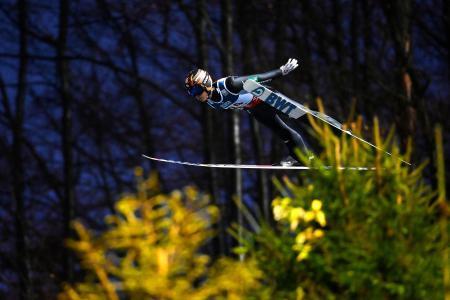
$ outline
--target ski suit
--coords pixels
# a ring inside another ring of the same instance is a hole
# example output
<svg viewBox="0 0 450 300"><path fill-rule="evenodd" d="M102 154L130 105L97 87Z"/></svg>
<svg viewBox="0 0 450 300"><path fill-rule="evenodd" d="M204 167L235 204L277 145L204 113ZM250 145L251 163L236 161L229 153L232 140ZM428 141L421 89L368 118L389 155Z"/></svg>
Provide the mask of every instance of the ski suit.
<svg viewBox="0 0 450 300"><path fill-rule="evenodd" d="M212 107L216 109L242 109L248 112L251 116L274 132L279 137L284 141L292 158L296 158L294 148L299 148L305 151L309 149L299 132L291 127L283 119L287 118L284 114L243 89L243 84L247 79L251 79L261 83L266 82L283 75L281 69L277 69L264 73L246 76L230 76L220 79L213 83L214 88L207 102Z"/></svg>

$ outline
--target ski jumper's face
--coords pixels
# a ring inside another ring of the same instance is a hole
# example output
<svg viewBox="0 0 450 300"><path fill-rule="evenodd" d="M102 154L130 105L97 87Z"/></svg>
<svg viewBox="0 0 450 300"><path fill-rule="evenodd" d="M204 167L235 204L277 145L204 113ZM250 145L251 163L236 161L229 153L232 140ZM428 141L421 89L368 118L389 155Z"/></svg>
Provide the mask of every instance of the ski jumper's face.
<svg viewBox="0 0 450 300"><path fill-rule="evenodd" d="M201 102L206 102L208 99L208 93L205 91L204 91L199 95L195 96L196 99Z"/></svg>

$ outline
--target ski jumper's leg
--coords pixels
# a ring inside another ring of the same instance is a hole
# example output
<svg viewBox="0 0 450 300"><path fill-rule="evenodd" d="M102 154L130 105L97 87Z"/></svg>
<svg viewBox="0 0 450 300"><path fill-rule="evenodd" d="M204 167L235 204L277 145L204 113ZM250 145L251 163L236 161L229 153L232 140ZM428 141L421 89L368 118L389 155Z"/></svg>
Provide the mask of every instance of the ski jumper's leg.
<svg viewBox="0 0 450 300"><path fill-rule="evenodd" d="M257 121L263 124L270 129L279 137L283 140L289 151L289 154L296 159L295 148L299 148L304 151L309 151L309 148L299 132L295 130L283 121L279 114L283 114L277 110L269 105L265 103L261 103L253 108L247 110Z"/></svg>
<svg viewBox="0 0 450 300"><path fill-rule="evenodd" d="M305 152L309 152L309 148L303 137L301 135L297 130L295 130L284 122L280 116L279 112L276 116L276 120L279 125L287 131L289 132L290 136L290 138L284 141L290 152L291 156L295 158L296 156L295 152L295 148L299 148Z"/></svg>

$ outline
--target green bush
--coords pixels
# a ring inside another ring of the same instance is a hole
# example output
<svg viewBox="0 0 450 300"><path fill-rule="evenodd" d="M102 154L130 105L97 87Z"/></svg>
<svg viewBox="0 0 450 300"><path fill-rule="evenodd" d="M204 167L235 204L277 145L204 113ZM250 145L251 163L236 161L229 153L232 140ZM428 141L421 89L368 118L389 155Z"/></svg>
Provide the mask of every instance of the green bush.
<svg viewBox="0 0 450 300"><path fill-rule="evenodd" d="M248 252L256 257L272 291L273 299L298 299L302 297L309 299L444 299L443 274L443 254L447 246L442 241L437 202L437 193L424 182L422 172L426 163L411 168L400 160L409 160L410 145L406 155L400 155L398 147L393 142L393 129L383 141L376 121L374 122L373 139L378 147L393 152L391 157L344 135L337 137L328 126L321 126L310 119L314 129L314 134L323 146L323 152L310 162L304 154L299 153L302 162L314 169L301 172L298 177L275 182L283 196L290 199L290 206L308 207L315 198L322 201L327 224L323 238L317 241L307 260L298 262L295 244L296 234L288 224L278 223L275 229L263 224L257 233L246 232L245 241ZM352 125L352 131L360 136L362 127L360 120ZM363 171L338 168L345 167L369 167ZM273 207L276 216L277 204Z"/></svg>

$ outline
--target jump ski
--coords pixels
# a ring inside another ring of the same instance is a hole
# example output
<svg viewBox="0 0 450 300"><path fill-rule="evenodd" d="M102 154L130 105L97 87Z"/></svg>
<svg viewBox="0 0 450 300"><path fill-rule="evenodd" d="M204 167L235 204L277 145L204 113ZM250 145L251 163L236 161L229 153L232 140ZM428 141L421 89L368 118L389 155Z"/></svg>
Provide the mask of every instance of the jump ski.
<svg viewBox="0 0 450 300"><path fill-rule="evenodd" d="M391 153L384 150L354 134L349 130L345 130L342 124L330 117L320 112L314 111L278 92L276 93L264 86L253 80L250 79L245 81L243 86L246 91L252 94L278 110L286 114L292 118L297 119L306 114L309 114L334 127L360 141L390 156L394 156ZM408 165L412 164L399 158L404 163Z"/></svg>
<svg viewBox="0 0 450 300"><path fill-rule="evenodd" d="M214 164L196 163L180 161L165 159L151 157L146 155L142 154L143 157L154 161L183 165L198 167L214 168L237 169L246 169L277 170L304 170L319 169L317 168L310 167L304 166L294 166L272 165L265 165L243 164ZM361 171L370 170L374 170L374 168L360 167L338 167L338 169L343 170L352 170ZM333 167L328 166L324 166L323 169L332 169Z"/></svg>

